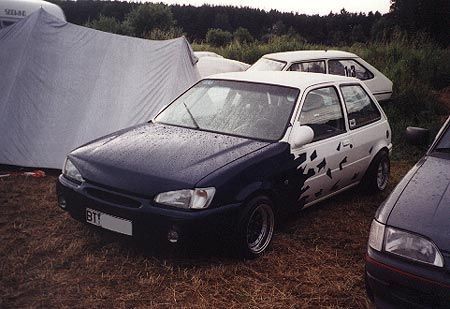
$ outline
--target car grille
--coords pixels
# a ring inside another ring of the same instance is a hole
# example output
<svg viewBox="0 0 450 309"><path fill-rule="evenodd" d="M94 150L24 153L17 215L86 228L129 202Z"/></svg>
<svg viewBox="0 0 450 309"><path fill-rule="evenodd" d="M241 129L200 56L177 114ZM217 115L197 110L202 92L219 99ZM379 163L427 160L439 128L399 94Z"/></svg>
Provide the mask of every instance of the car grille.
<svg viewBox="0 0 450 309"><path fill-rule="evenodd" d="M95 198L99 200L114 204L121 206L133 208L138 208L141 206L141 202L137 200L120 195L105 191L92 188L87 188L86 193Z"/></svg>

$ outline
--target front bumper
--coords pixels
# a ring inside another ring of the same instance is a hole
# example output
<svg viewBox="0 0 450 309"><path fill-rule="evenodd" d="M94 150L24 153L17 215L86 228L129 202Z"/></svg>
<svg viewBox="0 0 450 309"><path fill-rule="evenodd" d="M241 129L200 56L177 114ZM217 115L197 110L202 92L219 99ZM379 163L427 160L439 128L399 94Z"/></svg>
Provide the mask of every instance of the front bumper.
<svg viewBox="0 0 450 309"><path fill-rule="evenodd" d="M369 297L375 304L378 308L450 308L450 273L448 269L439 269L410 262L375 251L369 248L366 258L365 276L367 293Z"/></svg>
<svg viewBox="0 0 450 309"><path fill-rule="evenodd" d="M154 205L151 199L127 194L86 182L78 185L68 180L60 174L56 184L59 204L65 210L75 219L82 222L86 222L86 208L93 209L113 216L132 221L132 235L139 238L150 238L167 239L169 232L176 231L181 242L189 240L219 235L228 236L233 234L242 204L233 204L215 208L200 210L182 210ZM64 208L61 205L63 200Z"/></svg>

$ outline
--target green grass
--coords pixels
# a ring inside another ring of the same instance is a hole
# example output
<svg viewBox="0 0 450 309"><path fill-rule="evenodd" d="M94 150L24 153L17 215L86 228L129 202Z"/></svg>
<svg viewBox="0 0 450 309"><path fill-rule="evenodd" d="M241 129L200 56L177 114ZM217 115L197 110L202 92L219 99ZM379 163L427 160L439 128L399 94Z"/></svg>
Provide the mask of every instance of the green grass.
<svg viewBox="0 0 450 309"><path fill-rule="evenodd" d="M295 37L284 36L274 37L266 43L257 42L246 44L240 44L235 42L223 47L213 47L206 44L193 44L194 50L206 50L213 51L227 58L234 59L252 64L263 55L268 53L295 50L320 49L337 49L349 51L357 54L370 63L392 80L394 84L394 93L391 101L382 105L388 117L393 131L393 142L394 146L393 159L415 161L424 151L408 145L404 142L404 132L407 126L417 126L429 128L434 136L449 111L443 105L438 103L438 91L450 85L450 49L443 49L426 38L420 37L411 39L401 34L397 34L391 42L360 44L336 47L309 44Z"/></svg>

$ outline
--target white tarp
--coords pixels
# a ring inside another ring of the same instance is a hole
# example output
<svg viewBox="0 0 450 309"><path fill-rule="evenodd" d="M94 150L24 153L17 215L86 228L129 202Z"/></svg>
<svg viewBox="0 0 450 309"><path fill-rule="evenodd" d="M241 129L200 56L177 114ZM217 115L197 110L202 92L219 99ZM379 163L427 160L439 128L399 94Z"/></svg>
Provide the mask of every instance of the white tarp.
<svg viewBox="0 0 450 309"><path fill-rule="evenodd" d="M200 56L196 65L201 77L204 78L208 76L221 73L232 72L238 72L247 70L251 65L238 61L221 57L209 56Z"/></svg>
<svg viewBox="0 0 450 309"><path fill-rule="evenodd" d="M40 9L26 18L11 26L0 30L0 164L54 168L61 168L66 154L75 148L93 139L122 128L150 120L161 108L199 79L198 72L194 66L196 59L187 41L183 38L164 41L152 41L111 34L67 23Z"/></svg>

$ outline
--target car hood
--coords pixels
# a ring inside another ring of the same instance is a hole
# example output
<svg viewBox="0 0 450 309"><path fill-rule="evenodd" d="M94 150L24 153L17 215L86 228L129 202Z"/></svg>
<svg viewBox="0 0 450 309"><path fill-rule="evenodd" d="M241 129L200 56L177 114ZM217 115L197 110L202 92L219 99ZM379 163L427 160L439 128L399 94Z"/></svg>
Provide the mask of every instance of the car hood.
<svg viewBox="0 0 450 309"><path fill-rule="evenodd" d="M197 182L217 169L239 158L255 151L269 144L269 143L238 137L154 123L147 123L111 134L103 138L94 141L75 150L69 154L69 158L79 170L85 180L123 191L146 196L152 196L157 193L167 191L189 188L193 188Z"/></svg>
<svg viewBox="0 0 450 309"><path fill-rule="evenodd" d="M414 174L398 199L389 216L387 222L388 225L417 233L427 237L434 241L441 250L450 251L450 158L428 156Z"/></svg>

